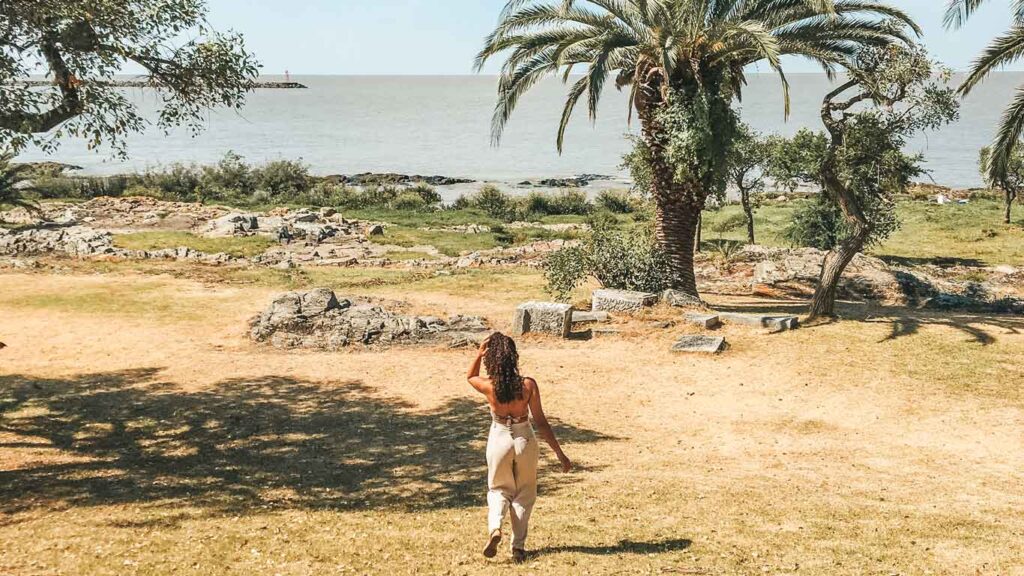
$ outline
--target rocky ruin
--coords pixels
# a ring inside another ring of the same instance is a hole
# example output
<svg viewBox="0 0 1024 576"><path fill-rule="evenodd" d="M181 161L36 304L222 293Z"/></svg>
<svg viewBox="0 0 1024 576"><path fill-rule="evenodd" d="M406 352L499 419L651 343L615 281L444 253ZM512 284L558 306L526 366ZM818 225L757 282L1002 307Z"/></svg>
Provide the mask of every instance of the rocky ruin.
<svg viewBox="0 0 1024 576"><path fill-rule="evenodd" d="M479 344L489 331L488 323L480 317L455 315L446 320L433 316L406 315L388 309L380 302L345 297L339 298L330 289L320 288L304 292L290 292L277 297L264 312L250 320L250 336L252 340L282 349L305 348L324 350L338 350L351 346L375 347L380 348L399 345L443 345L454 347ZM392 307L401 307L401 303L394 303Z"/></svg>

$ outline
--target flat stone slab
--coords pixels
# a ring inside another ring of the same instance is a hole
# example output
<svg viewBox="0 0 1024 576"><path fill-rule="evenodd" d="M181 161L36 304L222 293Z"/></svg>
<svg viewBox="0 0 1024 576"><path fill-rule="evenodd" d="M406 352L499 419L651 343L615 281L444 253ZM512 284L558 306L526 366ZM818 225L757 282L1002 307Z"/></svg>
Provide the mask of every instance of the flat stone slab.
<svg viewBox="0 0 1024 576"><path fill-rule="evenodd" d="M599 289L592 292L592 311L629 312L636 311L656 304L658 300L658 295L651 293L611 289Z"/></svg>
<svg viewBox="0 0 1024 576"><path fill-rule="evenodd" d="M590 330L591 337L596 338L608 337L613 336L617 336L621 335L621 331L614 328L610 328L605 327L601 328L595 328Z"/></svg>
<svg viewBox="0 0 1024 576"><path fill-rule="evenodd" d="M726 348L726 340L722 337L715 337L700 335L688 335L680 338L672 348L672 352L689 353L696 353L717 354Z"/></svg>
<svg viewBox="0 0 1024 576"><path fill-rule="evenodd" d="M721 325L721 320L718 314L712 314L692 312L687 312L683 317L686 322L699 326L706 329L714 329Z"/></svg>
<svg viewBox="0 0 1024 576"><path fill-rule="evenodd" d="M519 305L516 310L513 327L513 334L520 335L531 333L546 333L555 335L562 338L567 338L571 332L573 309L571 305L558 303L530 301Z"/></svg>
<svg viewBox="0 0 1024 576"><path fill-rule="evenodd" d="M582 311L574 310L572 314L572 323L590 323L601 322L599 323L609 322L611 318L609 313L605 311Z"/></svg>
<svg viewBox="0 0 1024 576"><path fill-rule="evenodd" d="M799 320L797 316L779 315L765 315L733 313L720 313L719 316L721 321L740 325L763 328L768 328L774 332L778 332L797 329L799 326Z"/></svg>
<svg viewBox="0 0 1024 576"><path fill-rule="evenodd" d="M704 307L707 305L699 298L676 289L667 289L661 292L660 297L663 302L674 307Z"/></svg>

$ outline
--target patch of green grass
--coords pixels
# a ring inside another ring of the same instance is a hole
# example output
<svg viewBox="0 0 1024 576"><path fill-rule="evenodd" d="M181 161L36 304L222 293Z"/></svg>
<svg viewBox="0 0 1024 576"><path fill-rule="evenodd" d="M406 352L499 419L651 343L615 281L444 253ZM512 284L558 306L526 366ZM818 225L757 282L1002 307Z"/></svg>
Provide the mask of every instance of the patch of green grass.
<svg viewBox="0 0 1024 576"><path fill-rule="evenodd" d="M493 225L500 222L487 215L482 210L474 209L423 211L397 210L383 208L368 208L364 209L341 210L345 218L384 222L400 226L416 228L423 227L446 227L470 224Z"/></svg>
<svg viewBox="0 0 1024 576"><path fill-rule="evenodd" d="M120 248L136 250L146 250L150 251L170 248L185 247L195 250L208 253L225 253L237 257L251 257L262 253L276 244L273 239L261 236L212 238L201 237L187 232L173 231L149 231L114 235L114 245Z"/></svg>
<svg viewBox="0 0 1024 576"><path fill-rule="evenodd" d="M982 265L1012 264L1017 265L1024 263L1024 224L1019 213L1017 222L1010 225L1003 224L1002 203L992 200L976 199L967 204L940 205L922 202L902 201L899 205L899 214L903 223L902 227L883 244L871 250L874 255L920 261L947 259L974 261Z"/></svg>
<svg viewBox="0 0 1024 576"><path fill-rule="evenodd" d="M385 245L394 245L404 247L427 246L434 246L442 253L449 256L457 256L464 253L497 248L499 244L493 233L469 234L449 231L429 230L403 226L392 226L387 228L384 235L369 237L372 242Z"/></svg>

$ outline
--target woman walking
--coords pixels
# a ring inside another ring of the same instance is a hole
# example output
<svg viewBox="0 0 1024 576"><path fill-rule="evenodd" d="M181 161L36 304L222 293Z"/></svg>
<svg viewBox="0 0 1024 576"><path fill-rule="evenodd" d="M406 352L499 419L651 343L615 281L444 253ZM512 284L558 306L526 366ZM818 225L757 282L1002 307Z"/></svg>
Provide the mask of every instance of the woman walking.
<svg viewBox="0 0 1024 576"><path fill-rule="evenodd" d="M537 494L537 469L539 448L530 419L531 415L540 434L558 457L564 473L570 471L572 464L563 452L543 411L539 387L536 380L519 375L518 356L514 340L500 333L495 333L482 343L467 375L469 383L488 400L492 419L486 453L488 468L488 519L489 539L483 553L486 558L494 557L502 537L501 527L506 512L511 510L513 560L518 563L525 561L525 541L527 536L529 519ZM486 369L487 377L480 376L481 361Z"/></svg>

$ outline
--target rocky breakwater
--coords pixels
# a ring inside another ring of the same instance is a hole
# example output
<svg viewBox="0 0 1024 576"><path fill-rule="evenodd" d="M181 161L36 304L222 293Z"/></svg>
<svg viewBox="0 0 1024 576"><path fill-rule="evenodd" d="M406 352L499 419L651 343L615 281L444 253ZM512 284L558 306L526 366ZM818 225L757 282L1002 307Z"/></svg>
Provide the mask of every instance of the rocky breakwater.
<svg viewBox="0 0 1024 576"><path fill-rule="evenodd" d="M488 334L489 328L485 320L478 317L455 315L446 320L432 316L406 315L386 309L381 303L351 298L339 298L330 289L321 288L303 292L289 292L277 297L264 312L250 320L250 336L252 340L282 349L305 348L325 350L337 350L355 345L382 348L400 345L442 345L457 347L478 343Z"/></svg>

